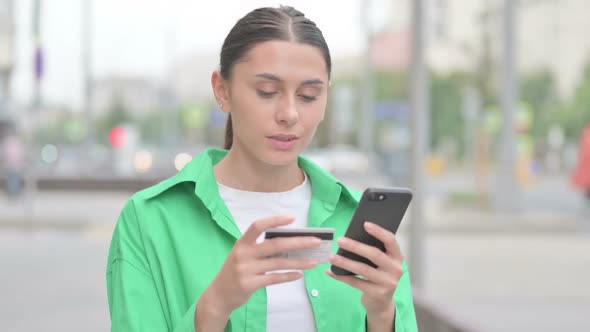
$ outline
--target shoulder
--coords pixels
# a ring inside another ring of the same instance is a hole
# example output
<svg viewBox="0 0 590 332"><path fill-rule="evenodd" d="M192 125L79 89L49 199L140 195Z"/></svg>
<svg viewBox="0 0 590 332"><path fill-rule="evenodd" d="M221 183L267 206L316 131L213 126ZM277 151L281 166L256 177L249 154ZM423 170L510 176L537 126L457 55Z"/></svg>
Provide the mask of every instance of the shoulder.
<svg viewBox="0 0 590 332"><path fill-rule="evenodd" d="M207 149L191 160L181 171L157 184L135 193L131 199L137 203L141 203L156 202L179 196L183 197L187 194L192 197L194 195L199 196L202 194L211 194L211 188L217 185L213 173L213 164L219 160L225 155L226 151L214 149ZM199 188L198 193L196 188L198 183Z"/></svg>
<svg viewBox="0 0 590 332"><path fill-rule="evenodd" d="M351 188L347 186L343 185L348 193L354 202L355 201L357 204L360 200L362 195L362 192L356 189Z"/></svg>
<svg viewBox="0 0 590 332"><path fill-rule="evenodd" d="M138 202L146 202L154 200L158 200L169 194L179 191L183 191L187 186L194 187L195 181L190 181L179 177L179 174L176 174L154 185L139 191L132 195L131 200Z"/></svg>
<svg viewBox="0 0 590 332"><path fill-rule="evenodd" d="M358 203L362 194L361 192L346 185L332 174L310 159L304 156L299 156L299 165L308 175L312 183L314 195L319 199L334 205L338 202L350 204L356 206Z"/></svg>

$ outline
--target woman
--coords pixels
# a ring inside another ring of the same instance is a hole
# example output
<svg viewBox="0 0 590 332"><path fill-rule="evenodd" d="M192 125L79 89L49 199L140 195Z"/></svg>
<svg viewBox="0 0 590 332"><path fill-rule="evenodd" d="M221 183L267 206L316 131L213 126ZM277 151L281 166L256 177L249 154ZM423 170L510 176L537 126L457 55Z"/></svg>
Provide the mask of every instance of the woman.
<svg viewBox="0 0 590 332"><path fill-rule="evenodd" d="M324 117L330 83L331 58L328 48L320 30L301 13L290 7L256 9L236 23L222 45L219 70L212 74L213 91L221 109L229 114L226 133L225 150L207 150L198 156L173 177L134 195L124 207L113 236L107 268L107 286L113 331L405 331L417 331L409 277L395 235L367 222L366 230L386 244L386 253L350 240L340 239L337 245L373 260L378 269L333 255L330 262L359 274L364 278L335 276L329 272L329 265L306 259L267 258L281 252L318 247L318 239L303 237L258 241L266 229L277 227L331 227L336 229L336 239L343 236L359 199L360 194L347 188L316 165L299 156L311 141L318 126Z"/></svg>

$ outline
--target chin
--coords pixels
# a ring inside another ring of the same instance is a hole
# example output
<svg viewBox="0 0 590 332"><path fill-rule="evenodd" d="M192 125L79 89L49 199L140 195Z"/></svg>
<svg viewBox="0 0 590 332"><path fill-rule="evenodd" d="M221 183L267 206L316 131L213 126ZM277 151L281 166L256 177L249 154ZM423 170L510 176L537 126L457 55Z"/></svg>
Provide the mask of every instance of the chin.
<svg viewBox="0 0 590 332"><path fill-rule="evenodd" d="M285 150L280 150L270 147L259 150L259 159L265 163L270 165L277 166L287 166L298 162L298 157L302 152L302 147L294 147L293 149Z"/></svg>
<svg viewBox="0 0 590 332"><path fill-rule="evenodd" d="M264 154L264 158L262 158L264 162L270 165L277 166L287 166L297 162L297 159L300 153L300 150L279 151L275 150L272 150Z"/></svg>

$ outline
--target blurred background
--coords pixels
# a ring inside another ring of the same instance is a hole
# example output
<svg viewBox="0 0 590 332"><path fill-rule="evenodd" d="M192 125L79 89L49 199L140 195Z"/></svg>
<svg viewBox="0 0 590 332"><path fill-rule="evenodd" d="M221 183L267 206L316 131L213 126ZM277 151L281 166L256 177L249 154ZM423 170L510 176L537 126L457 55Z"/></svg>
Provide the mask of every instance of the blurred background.
<svg viewBox="0 0 590 332"><path fill-rule="evenodd" d="M321 27L333 55L333 76L328 115L307 155L351 186L361 190L370 185L411 187L416 196L399 233L413 278L420 331L590 331L590 148L590 2L583 0L355 0L325 1L293 0L287 3L302 11ZM221 147L226 116L217 108L210 86L210 73L217 68L222 41L237 20L255 7L280 4L275 1L216 1L207 3L185 0L0 0L0 311L1 331L104 331L110 328L105 282L105 266L110 237L121 208L132 193L171 176L206 147Z"/></svg>

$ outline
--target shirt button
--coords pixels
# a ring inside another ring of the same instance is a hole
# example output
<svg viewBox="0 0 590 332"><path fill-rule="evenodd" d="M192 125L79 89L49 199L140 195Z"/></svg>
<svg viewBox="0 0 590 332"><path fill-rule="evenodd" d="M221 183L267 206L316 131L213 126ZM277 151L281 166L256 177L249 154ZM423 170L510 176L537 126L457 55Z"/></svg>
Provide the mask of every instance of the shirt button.
<svg viewBox="0 0 590 332"><path fill-rule="evenodd" d="M319 293L317 289L313 289L311 292L312 297L316 297L320 294Z"/></svg>

